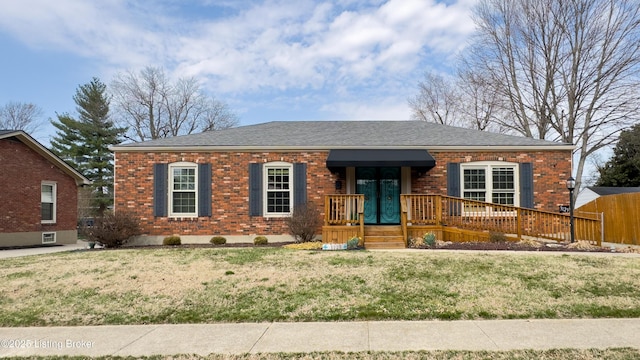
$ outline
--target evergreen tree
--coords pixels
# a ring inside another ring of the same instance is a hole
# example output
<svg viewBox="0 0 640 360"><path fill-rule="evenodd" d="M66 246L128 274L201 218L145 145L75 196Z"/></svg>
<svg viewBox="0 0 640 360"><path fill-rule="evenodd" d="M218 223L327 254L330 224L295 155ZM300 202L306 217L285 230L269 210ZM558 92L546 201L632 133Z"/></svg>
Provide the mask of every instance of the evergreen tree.
<svg viewBox="0 0 640 360"><path fill-rule="evenodd" d="M51 121L58 130L51 142L53 152L62 158L93 182L91 186L91 205L98 215L102 214L107 207L113 204L113 155L107 147L119 144L126 129L115 127L113 122L109 118L109 109L110 101L106 91L106 86L99 79L94 77L89 83L79 86L73 98L77 106L78 120L67 114L57 115L58 121Z"/></svg>
<svg viewBox="0 0 640 360"><path fill-rule="evenodd" d="M623 131L620 136L619 141L614 150L614 155L602 168L598 169L600 177L596 185L601 186L628 187L635 187L640 186L640 124L632 127L631 129Z"/></svg>

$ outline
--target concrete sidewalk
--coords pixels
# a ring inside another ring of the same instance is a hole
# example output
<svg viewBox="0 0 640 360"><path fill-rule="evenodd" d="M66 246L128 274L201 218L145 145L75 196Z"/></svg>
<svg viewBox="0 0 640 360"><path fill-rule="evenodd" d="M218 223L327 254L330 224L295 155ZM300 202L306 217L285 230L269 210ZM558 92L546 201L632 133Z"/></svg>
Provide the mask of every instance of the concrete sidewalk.
<svg viewBox="0 0 640 360"><path fill-rule="evenodd" d="M71 251L75 250L86 249L88 245L83 241L77 241L77 244L67 244L55 246L35 247L29 248L0 250L0 259L7 258L11 258L28 256L46 254L61 252Z"/></svg>
<svg viewBox="0 0 640 360"><path fill-rule="evenodd" d="M438 350L483 350L494 351L520 349L589 348L630 347L640 349L640 319L568 319L564 320L508 320L450 321L418 321L303 323L251 323L229 324L166 325L100 326L64 327L0 328L0 356L71 355L102 356L108 355L131 356L190 354L207 355L211 353L230 354L287 352L340 351L348 352L369 351Z"/></svg>

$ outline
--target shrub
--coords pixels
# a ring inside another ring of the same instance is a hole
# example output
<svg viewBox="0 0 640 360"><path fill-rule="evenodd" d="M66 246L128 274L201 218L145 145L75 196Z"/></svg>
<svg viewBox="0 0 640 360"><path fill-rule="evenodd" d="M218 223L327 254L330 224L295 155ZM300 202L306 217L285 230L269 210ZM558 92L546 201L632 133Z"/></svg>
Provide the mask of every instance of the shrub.
<svg viewBox="0 0 640 360"><path fill-rule="evenodd" d="M267 237L263 236L258 236L254 238L254 245L264 245L268 244L268 240Z"/></svg>
<svg viewBox="0 0 640 360"><path fill-rule="evenodd" d="M436 242L436 236L433 232L429 232L424 234L423 239L424 244L430 247L431 247L435 246Z"/></svg>
<svg viewBox="0 0 640 360"><path fill-rule="evenodd" d="M109 211L100 216L95 218L91 226L83 226L80 230L83 236L85 236L87 241L100 243L107 248L116 248L124 245L133 237L142 234L139 218L131 213L123 211L119 211L115 213Z"/></svg>
<svg viewBox="0 0 640 360"><path fill-rule="evenodd" d="M498 243L505 242L508 240L505 234L500 232L490 232L489 235L489 241L492 243Z"/></svg>
<svg viewBox="0 0 640 360"><path fill-rule="evenodd" d="M181 245L181 240L180 236L176 235L172 235L172 236L165 237L163 240L163 245L168 246Z"/></svg>
<svg viewBox="0 0 640 360"><path fill-rule="evenodd" d="M294 209L293 214L285 220L290 232L295 238L295 242L306 242L313 241L316 235L317 230L321 226L322 222L318 208L316 207L314 203L304 203L306 204L297 205Z"/></svg>
<svg viewBox="0 0 640 360"><path fill-rule="evenodd" d="M347 241L347 249L352 250L358 249L359 246L358 245L360 240L359 238L354 236Z"/></svg>
<svg viewBox="0 0 640 360"><path fill-rule="evenodd" d="M226 244L226 238L221 236L215 236L211 238L210 241L211 244L220 245Z"/></svg>

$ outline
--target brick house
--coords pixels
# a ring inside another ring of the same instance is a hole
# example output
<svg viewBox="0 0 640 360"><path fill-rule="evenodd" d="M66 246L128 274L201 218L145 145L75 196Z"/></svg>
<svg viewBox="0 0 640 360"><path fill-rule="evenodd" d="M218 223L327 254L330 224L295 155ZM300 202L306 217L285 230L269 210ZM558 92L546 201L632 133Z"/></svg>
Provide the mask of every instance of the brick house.
<svg viewBox="0 0 640 360"><path fill-rule="evenodd" d="M185 242L207 242L212 235L224 235L229 242L250 241L256 235L267 235L270 241L290 240L283 218L290 215L294 206L313 201L323 211L328 194L364 194L364 224L391 225L400 223L400 194L440 194L521 207L557 212L558 206L565 203L568 195L564 180L571 175L572 145L453 127L418 121L303 121L299 122L274 122L111 147L115 154L115 211L129 210L141 218L145 235L136 241L143 243L158 243L165 235L180 234Z"/></svg>
<svg viewBox="0 0 640 360"><path fill-rule="evenodd" d="M79 186L90 184L90 181L23 131L17 130L0 130L0 183L6 187L0 194L0 247L24 246L46 244L68 244L77 242L77 196Z"/></svg>

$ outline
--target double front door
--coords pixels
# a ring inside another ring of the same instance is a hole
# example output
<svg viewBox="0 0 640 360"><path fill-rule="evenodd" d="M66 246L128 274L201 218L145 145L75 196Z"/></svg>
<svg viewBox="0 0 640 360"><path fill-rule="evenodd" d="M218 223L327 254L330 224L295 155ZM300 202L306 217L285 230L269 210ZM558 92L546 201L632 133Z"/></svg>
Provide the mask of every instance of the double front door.
<svg viewBox="0 0 640 360"><path fill-rule="evenodd" d="M358 167L356 170L356 192L360 194L364 194L365 201L364 206L364 218L365 224L400 224L400 180L401 176L400 168L392 167Z"/></svg>

